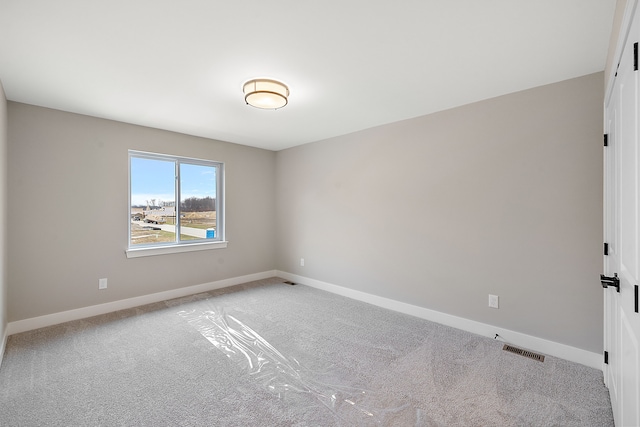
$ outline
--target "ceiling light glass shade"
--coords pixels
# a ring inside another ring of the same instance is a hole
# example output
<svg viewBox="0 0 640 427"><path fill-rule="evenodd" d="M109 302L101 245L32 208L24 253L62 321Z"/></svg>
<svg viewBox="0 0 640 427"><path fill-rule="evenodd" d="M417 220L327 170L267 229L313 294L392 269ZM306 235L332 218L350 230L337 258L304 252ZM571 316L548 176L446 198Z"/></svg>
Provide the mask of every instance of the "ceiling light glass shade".
<svg viewBox="0 0 640 427"><path fill-rule="evenodd" d="M243 91L245 95L245 102L250 105L262 109L278 109L283 107L288 104L289 88L284 84L275 80L265 79L254 79L247 82L243 85Z"/></svg>

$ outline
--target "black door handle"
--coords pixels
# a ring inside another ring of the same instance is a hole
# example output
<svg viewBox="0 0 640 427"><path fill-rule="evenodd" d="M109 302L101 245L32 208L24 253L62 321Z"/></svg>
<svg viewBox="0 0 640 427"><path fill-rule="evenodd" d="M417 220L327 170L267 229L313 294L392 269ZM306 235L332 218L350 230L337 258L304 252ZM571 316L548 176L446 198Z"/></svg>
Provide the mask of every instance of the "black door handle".
<svg viewBox="0 0 640 427"><path fill-rule="evenodd" d="M615 287L618 293L620 292L620 282L617 273L616 274L615 272L613 277L608 277L602 274L600 276L600 280L603 288L608 288L609 286L614 287Z"/></svg>

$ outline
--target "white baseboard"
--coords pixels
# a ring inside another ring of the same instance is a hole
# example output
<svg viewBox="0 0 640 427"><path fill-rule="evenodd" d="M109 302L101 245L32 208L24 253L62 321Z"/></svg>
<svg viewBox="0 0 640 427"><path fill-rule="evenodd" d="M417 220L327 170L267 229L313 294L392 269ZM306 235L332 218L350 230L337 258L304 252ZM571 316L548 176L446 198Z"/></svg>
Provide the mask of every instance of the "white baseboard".
<svg viewBox="0 0 640 427"><path fill-rule="evenodd" d="M497 333L508 343L534 351L581 364L597 369L602 371L602 355L574 347L483 323L455 316L363 292L281 271L276 271L277 276L288 280L357 300L445 325L487 337L494 338Z"/></svg>
<svg viewBox="0 0 640 427"><path fill-rule="evenodd" d="M11 322L7 326L6 336L54 325L70 321L77 320L125 309L133 308L147 304L154 303L236 285L262 279L273 277L277 275L275 270L263 272L216 281L137 297L57 313Z"/></svg>
<svg viewBox="0 0 640 427"><path fill-rule="evenodd" d="M1 367L5 350L8 337L8 328L5 328L5 330L2 336L0 343L0 367Z"/></svg>
<svg viewBox="0 0 640 427"><path fill-rule="evenodd" d="M0 363L1 365L8 336L14 334L98 315L186 296L276 276L288 280L388 309L396 311L491 338L498 334L507 342L528 349L602 370L602 355L574 347L525 334L413 305L301 276L281 271L274 270L217 281L112 302L12 322L8 324L0 345Z"/></svg>

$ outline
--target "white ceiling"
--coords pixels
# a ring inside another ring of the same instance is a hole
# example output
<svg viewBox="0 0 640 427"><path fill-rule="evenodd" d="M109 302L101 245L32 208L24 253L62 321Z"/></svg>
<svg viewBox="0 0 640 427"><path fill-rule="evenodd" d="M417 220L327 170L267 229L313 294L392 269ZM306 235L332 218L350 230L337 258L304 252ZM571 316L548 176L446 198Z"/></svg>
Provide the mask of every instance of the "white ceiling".
<svg viewBox="0 0 640 427"><path fill-rule="evenodd" d="M9 100L269 149L277 150L433 112L545 84L604 70L616 0L379 0L237 0L229 1L207 0L0 0L0 77ZM291 89L289 105L278 111L258 110L243 103L242 83L255 76L282 79Z"/></svg>

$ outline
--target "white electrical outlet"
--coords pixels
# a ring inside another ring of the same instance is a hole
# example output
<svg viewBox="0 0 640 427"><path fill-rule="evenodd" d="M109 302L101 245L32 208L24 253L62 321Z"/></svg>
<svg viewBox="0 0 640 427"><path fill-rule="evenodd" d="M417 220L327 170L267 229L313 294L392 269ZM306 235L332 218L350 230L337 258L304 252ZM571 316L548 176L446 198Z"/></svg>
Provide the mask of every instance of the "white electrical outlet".
<svg viewBox="0 0 640 427"><path fill-rule="evenodd" d="M489 294L488 303L489 307L498 309L499 307L499 296Z"/></svg>
<svg viewBox="0 0 640 427"><path fill-rule="evenodd" d="M107 289L107 278L102 278L100 279L99 280L99 290Z"/></svg>
<svg viewBox="0 0 640 427"><path fill-rule="evenodd" d="M301 258L300 261L300 266L304 266L305 264L304 258Z"/></svg>

